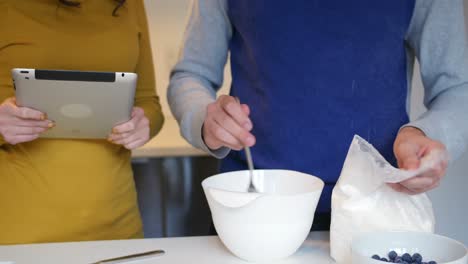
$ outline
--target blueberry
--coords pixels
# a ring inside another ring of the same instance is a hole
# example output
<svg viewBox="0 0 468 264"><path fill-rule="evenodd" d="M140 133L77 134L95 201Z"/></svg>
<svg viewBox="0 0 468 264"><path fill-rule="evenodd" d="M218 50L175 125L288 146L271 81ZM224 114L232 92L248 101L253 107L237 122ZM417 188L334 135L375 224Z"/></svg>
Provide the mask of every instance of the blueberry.
<svg viewBox="0 0 468 264"><path fill-rule="evenodd" d="M395 260L398 256L398 254L394 251L390 251L388 254L389 259L391 260Z"/></svg>
<svg viewBox="0 0 468 264"><path fill-rule="evenodd" d="M388 259L384 258L379 259L384 262L389 262Z"/></svg>
<svg viewBox="0 0 468 264"><path fill-rule="evenodd" d="M378 255L374 255L373 254L372 259L380 260L380 256Z"/></svg>
<svg viewBox="0 0 468 264"><path fill-rule="evenodd" d="M402 255L402 260L409 263L413 263L413 260L410 254L406 253Z"/></svg>
<svg viewBox="0 0 468 264"><path fill-rule="evenodd" d="M437 262L435 261L429 261L428 264L437 264Z"/></svg>
<svg viewBox="0 0 468 264"><path fill-rule="evenodd" d="M422 257L419 253L415 253L415 255L414 253L412 257L413 261L413 262L418 263L418 264L422 262Z"/></svg>

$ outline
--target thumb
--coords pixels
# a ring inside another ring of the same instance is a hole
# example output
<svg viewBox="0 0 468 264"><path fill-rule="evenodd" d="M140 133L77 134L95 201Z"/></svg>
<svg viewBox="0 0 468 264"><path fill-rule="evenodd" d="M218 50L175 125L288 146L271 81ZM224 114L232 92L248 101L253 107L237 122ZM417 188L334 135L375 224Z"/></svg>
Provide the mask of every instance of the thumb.
<svg viewBox="0 0 468 264"><path fill-rule="evenodd" d="M399 166L403 169L408 170L414 170L419 168L420 164L420 160L416 154L408 155L407 155L398 163L402 164Z"/></svg>
<svg viewBox="0 0 468 264"><path fill-rule="evenodd" d="M421 149L421 148L420 144L415 143L403 142L404 143L397 144L395 147L395 156L398 162L399 168L401 169L410 170L414 170L420 167L420 155L418 155Z"/></svg>
<svg viewBox="0 0 468 264"><path fill-rule="evenodd" d="M132 118L136 116L144 114L144 110L140 107L133 107L131 114L131 116Z"/></svg>

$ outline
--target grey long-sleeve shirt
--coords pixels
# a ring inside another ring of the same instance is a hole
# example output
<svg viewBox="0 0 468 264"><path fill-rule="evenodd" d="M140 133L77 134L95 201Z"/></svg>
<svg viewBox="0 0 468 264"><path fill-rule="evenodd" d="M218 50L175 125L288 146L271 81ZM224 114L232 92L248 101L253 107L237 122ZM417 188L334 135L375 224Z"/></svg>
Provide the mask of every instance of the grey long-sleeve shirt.
<svg viewBox="0 0 468 264"><path fill-rule="evenodd" d="M408 75L408 95L411 92L411 82L415 57L419 60L421 75L425 91L424 104L429 110L418 118L406 125L419 128L429 137L440 141L445 144L452 158L456 159L464 152L468 143L468 81L468 51L463 10L463 0L417 0L410 26L407 33ZM180 124L181 134L190 144L207 152L218 158L223 158L228 154L229 149L210 150L205 144L202 138L202 126L205 118L207 105L216 100L216 92L223 84L223 71L227 60L232 29L227 12L227 0L194 0L192 11L185 35L184 42L179 61L173 70L168 93L168 99L172 112ZM407 107L408 112L410 102L408 96Z"/></svg>

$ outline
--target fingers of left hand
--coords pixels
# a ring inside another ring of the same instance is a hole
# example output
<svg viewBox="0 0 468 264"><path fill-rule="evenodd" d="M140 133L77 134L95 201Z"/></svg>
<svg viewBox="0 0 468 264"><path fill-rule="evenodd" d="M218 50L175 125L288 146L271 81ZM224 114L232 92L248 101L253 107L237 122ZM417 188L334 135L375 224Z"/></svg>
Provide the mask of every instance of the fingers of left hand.
<svg viewBox="0 0 468 264"><path fill-rule="evenodd" d="M128 138L132 137L135 133L135 131L129 131L131 132L119 133L113 133L109 135L108 140L114 143L120 142L121 141L127 138Z"/></svg>
<svg viewBox="0 0 468 264"><path fill-rule="evenodd" d="M134 141L124 145L125 148L131 150L142 146L148 141L146 140L138 140Z"/></svg>
<svg viewBox="0 0 468 264"><path fill-rule="evenodd" d="M149 137L149 129L142 129L135 133L130 133L123 135L115 135L111 136L111 140L109 140L115 144L122 145L124 145L126 148L131 149L130 147L136 148L134 146L136 142L139 143L141 142L141 144L137 144L137 148L138 147L142 145L148 141ZM112 139L112 137L116 137L116 139Z"/></svg>
<svg viewBox="0 0 468 264"><path fill-rule="evenodd" d="M427 192L438 187L440 185L440 181L436 181L435 183L430 186L423 188L413 189L409 189L404 186L401 184L396 183L397 187L391 186L395 191L402 192L411 195L415 195Z"/></svg>
<svg viewBox="0 0 468 264"><path fill-rule="evenodd" d="M405 193L411 195L413 195L418 194L418 193L407 188L402 185L403 184L397 183L388 183L389 186L394 190L398 192Z"/></svg>
<svg viewBox="0 0 468 264"><path fill-rule="evenodd" d="M145 125L143 124L146 122L148 125L149 123L147 119L144 115L143 109L139 108L134 108L133 112L132 113L132 117L129 121L119 125L115 126L112 131L114 134L130 132L138 128L140 124L141 125ZM142 124L140 123L145 119L147 120Z"/></svg>
<svg viewBox="0 0 468 264"><path fill-rule="evenodd" d="M149 135L149 126L147 122L139 122L141 123L137 124L135 129L127 132L119 133L113 133L109 136L109 140L114 142L115 143L123 142L128 143L128 141L132 141L141 138L141 139L145 139L150 136Z"/></svg>
<svg viewBox="0 0 468 264"><path fill-rule="evenodd" d="M114 142L115 144L119 144L124 146L126 148L131 150L132 149L139 147L143 145L148 141L149 137L149 130L148 133L145 133L145 131L140 131L140 133L132 135L130 135L130 136Z"/></svg>
<svg viewBox="0 0 468 264"><path fill-rule="evenodd" d="M132 119L128 122L114 128L114 132L109 136L108 140L113 143L125 146L128 149L132 149L144 145L149 139L150 130L148 118L144 114L143 110L139 108L135 108L132 114Z"/></svg>
<svg viewBox="0 0 468 264"><path fill-rule="evenodd" d="M141 144L136 144L137 146L138 147L142 145L148 141L149 140L149 136L150 130L148 121L143 121L148 119L144 118L137 126L138 127L134 130L129 132L119 133L118 134L114 133L110 135L109 140L110 141L115 144L124 145L127 149L135 148L135 141L136 142L140 142L141 140Z"/></svg>
<svg viewBox="0 0 468 264"><path fill-rule="evenodd" d="M401 182L401 185L410 190L419 193L428 191L438 186L442 177L445 175L445 167L442 165L429 171L421 175L412 178L405 181Z"/></svg>

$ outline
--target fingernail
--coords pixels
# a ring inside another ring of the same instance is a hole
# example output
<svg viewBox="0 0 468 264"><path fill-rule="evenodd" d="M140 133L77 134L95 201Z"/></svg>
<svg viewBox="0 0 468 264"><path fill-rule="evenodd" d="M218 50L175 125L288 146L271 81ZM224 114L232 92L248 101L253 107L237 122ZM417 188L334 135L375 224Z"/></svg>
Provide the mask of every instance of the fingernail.
<svg viewBox="0 0 468 264"><path fill-rule="evenodd" d="M246 143L250 146L254 144L255 140L252 136L248 136L246 139Z"/></svg>
<svg viewBox="0 0 468 264"><path fill-rule="evenodd" d="M112 138L109 136L107 139L107 141L111 142L112 143L113 143Z"/></svg>
<svg viewBox="0 0 468 264"><path fill-rule="evenodd" d="M118 129L113 128L112 131L112 133L118 133L117 130Z"/></svg>
<svg viewBox="0 0 468 264"><path fill-rule="evenodd" d="M246 121L243 125L244 128L249 131L253 128L252 123L250 121Z"/></svg>
<svg viewBox="0 0 468 264"><path fill-rule="evenodd" d="M49 124L48 122L48 128L52 128L55 127L55 123L54 122L50 122Z"/></svg>
<svg viewBox="0 0 468 264"><path fill-rule="evenodd" d="M47 115L46 114L42 114L40 117L41 120L43 121L47 119Z"/></svg>

